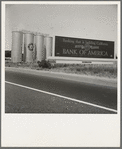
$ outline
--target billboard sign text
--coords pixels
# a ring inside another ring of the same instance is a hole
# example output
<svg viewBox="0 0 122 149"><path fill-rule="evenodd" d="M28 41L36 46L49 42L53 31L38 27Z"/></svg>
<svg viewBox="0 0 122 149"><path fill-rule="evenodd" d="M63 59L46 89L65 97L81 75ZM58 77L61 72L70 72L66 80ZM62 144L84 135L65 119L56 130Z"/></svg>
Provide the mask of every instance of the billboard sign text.
<svg viewBox="0 0 122 149"><path fill-rule="evenodd" d="M55 36L55 56L64 57L76 57L93 58L109 58L113 59L114 57L114 42L110 41L96 40L87 39L75 38L67 37Z"/></svg>

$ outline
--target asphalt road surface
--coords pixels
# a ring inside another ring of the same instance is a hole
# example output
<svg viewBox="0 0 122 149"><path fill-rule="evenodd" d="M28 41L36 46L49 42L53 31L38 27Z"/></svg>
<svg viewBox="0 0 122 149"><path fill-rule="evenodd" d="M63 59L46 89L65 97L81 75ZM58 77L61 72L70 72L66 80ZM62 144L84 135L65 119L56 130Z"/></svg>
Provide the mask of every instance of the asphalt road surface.
<svg viewBox="0 0 122 149"><path fill-rule="evenodd" d="M61 78L57 78L50 76L39 75L29 74L22 72L17 72L12 71L9 69L10 70L6 70L5 75L5 112L8 113L77 113L81 114L85 113L92 113L90 114L97 113L101 113L110 114L108 113L116 114L117 112L117 88L108 86L98 85L86 83L70 80L63 79Z"/></svg>

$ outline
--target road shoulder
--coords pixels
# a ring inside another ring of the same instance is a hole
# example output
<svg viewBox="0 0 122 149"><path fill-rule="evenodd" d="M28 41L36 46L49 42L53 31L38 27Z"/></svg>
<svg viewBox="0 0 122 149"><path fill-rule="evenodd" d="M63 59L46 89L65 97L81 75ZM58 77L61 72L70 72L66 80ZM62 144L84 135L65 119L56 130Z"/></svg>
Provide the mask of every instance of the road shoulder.
<svg viewBox="0 0 122 149"><path fill-rule="evenodd" d="M113 87L117 87L117 79L111 78L100 77L94 76L78 75L79 74L71 74L59 72L53 72L47 71L37 70L21 68L5 67L5 70L8 71L13 71L22 73L38 75L51 77L55 78L59 78L69 80L76 81L80 82L93 84L98 85Z"/></svg>

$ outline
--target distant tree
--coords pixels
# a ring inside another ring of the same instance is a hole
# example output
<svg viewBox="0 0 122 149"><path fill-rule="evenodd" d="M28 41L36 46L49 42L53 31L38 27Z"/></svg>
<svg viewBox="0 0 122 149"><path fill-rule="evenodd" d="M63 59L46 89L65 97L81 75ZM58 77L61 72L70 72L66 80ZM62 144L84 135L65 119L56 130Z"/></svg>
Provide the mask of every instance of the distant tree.
<svg viewBox="0 0 122 149"><path fill-rule="evenodd" d="M11 57L11 51L5 51L5 57Z"/></svg>

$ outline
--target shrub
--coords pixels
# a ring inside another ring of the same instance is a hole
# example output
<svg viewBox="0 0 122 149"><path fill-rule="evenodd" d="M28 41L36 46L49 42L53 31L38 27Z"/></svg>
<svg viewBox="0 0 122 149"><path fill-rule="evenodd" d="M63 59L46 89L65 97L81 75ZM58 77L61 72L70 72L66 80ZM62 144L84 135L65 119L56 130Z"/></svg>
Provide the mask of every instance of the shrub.
<svg viewBox="0 0 122 149"><path fill-rule="evenodd" d="M48 61L44 60L40 61L42 62L38 61L37 62L39 67L51 69L51 65Z"/></svg>

